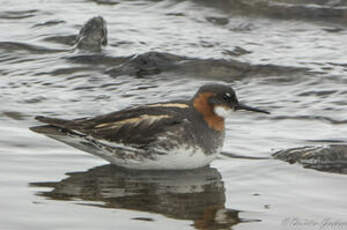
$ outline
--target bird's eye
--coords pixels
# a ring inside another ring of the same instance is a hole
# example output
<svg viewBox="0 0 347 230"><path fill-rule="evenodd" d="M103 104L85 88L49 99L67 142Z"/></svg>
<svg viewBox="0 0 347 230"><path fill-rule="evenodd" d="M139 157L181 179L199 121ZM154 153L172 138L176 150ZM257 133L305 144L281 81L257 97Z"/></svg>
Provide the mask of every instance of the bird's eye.
<svg viewBox="0 0 347 230"><path fill-rule="evenodd" d="M226 93L225 95L224 93L224 100L228 102L230 102L232 98L231 97L230 93Z"/></svg>

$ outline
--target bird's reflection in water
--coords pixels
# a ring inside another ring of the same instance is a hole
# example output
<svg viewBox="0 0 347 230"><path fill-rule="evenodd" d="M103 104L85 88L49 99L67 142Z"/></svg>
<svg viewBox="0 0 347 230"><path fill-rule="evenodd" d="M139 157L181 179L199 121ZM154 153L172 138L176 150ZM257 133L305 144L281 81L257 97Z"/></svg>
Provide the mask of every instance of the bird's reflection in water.
<svg viewBox="0 0 347 230"><path fill-rule="evenodd" d="M239 217L239 211L225 208L225 194L224 185L220 173L214 168L207 167L199 169L186 171L140 171L128 170L111 165L106 165L94 168L84 172L79 172L67 173L68 177L59 182L47 182L31 183L32 186L45 187L52 187L53 191L40 193L38 194L52 199L61 200L81 199L87 201L100 201L104 202L103 207L110 208L128 209L162 214L168 217L178 219L192 220L194 226L198 229L225 229L241 222L247 222L251 220L241 220Z"/></svg>

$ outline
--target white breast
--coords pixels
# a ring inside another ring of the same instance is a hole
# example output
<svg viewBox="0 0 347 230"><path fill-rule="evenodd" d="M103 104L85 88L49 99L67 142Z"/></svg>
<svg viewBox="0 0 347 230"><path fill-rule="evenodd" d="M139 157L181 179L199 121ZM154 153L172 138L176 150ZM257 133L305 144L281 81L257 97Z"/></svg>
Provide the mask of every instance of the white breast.
<svg viewBox="0 0 347 230"><path fill-rule="evenodd" d="M216 114L221 117L226 118L229 116L230 116L230 115L232 111L232 109L224 107L225 106L215 106L214 109L215 114Z"/></svg>

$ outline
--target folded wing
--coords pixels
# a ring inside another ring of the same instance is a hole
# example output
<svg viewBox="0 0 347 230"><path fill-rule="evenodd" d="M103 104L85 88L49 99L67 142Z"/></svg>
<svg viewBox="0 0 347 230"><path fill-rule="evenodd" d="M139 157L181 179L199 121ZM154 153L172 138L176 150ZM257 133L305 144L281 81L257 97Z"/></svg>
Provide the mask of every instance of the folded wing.
<svg viewBox="0 0 347 230"><path fill-rule="evenodd" d="M76 132L80 134L90 136L96 139L138 147L144 147L148 144L156 140L157 137L171 127L182 123L185 118L184 114L187 108L167 107L139 107L127 110L125 110L91 118L85 118L73 120L67 120L38 116L36 119L47 124L64 129L71 132Z"/></svg>

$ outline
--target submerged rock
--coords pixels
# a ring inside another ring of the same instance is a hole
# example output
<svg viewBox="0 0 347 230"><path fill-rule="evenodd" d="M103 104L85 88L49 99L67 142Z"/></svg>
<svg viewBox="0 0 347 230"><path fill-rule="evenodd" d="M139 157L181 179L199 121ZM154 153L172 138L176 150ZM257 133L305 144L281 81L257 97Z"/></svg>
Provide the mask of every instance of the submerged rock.
<svg viewBox="0 0 347 230"><path fill-rule="evenodd" d="M76 40L77 46L80 49L85 49L100 50L102 47L107 45L107 34L106 21L100 16L96 17L94 17L88 20L86 24L82 27Z"/></svg>
<svg viewBox="0 0 347 230"><path fill-rule="evenodd" d="M282 150L273 154L273 158L285 161L292 164L297 163L302 164L304 168L308 168L315 169L321 171L331 172L338 173L347 174L347 145L330 145L326 146L309 146L284 150Z"/></svg>
<svg viewBox="0 0 347 230"><path fill-rule="evenodd" d="M309 69L295 67L271 65L254 65L233 59L204 59L181 56L163 52L146 52L146 53L129 57L127 61L122 64L107 70L107 74L110 74L113 78L122 75L134 75L138 77L143 77L147 75L154 75L166 72L173 72L177 75L185 75L199 78L228 81L250 76L253 77L259 77L287 75L302 73L307 73Z"/></svg>
<svg viewBox="0 0 347 230"><path fill-rule="evenodd" d="M100 51L107 43L107 33L106 22L102 17L98 16L99 17L94 17L88 20L82 28L77 36L75 35L51 36L44 39L45 41L58 43L66 45L73 47L69 49L59 49L49 48L45 47L22 42L4 41L0 42L0 50L3 50L7 52L26 52L34 54L58 53L72 51L75 49L90 51Z"/></svg>
<svg viewBox="0 0 347 230"><path fill-rule="evenodd" d="M158 74L165 71L170 71L179 61L186 60L187 58L180 56L168 53L162 52L156 52L152 51L148 52L142 54L130 56L122 65L118 66L107 71L107 73L114 77L121 75L133 75L141 77L148 75L153 75Z"/></svg>
<svg viewBox="0 0 347 230"><path fill-rule="evenodd" d="M106 21L101 16L97 16L90 19L84 24L80 30L78 35L64 35L54 36L48 37L44 39L45 41L59 43L83 50L100 51L102 47L107 45L107 30Z"/></svg>

